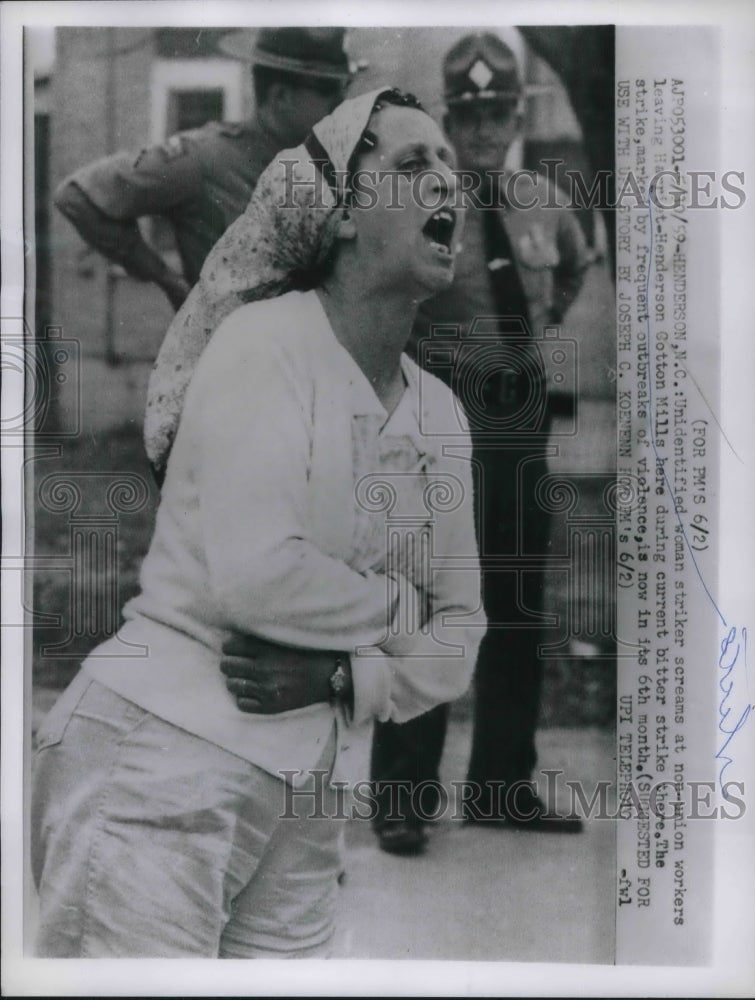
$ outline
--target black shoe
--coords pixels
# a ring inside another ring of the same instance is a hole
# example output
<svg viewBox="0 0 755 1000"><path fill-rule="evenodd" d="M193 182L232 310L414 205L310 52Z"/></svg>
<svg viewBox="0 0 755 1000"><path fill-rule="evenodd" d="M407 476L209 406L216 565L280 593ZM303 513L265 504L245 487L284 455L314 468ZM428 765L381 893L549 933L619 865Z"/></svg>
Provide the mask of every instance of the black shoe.
<svg viewBox="0 0 755 1000"><path fill-rule="evenodd" d="M388 853L403 856L416 856L424 853L428 840L427 835L421 826L402 821L387 822L377 833L380 849Z"/></svg>
<svg viewBox="0 0 755 1000"><path fill-rule="evenodd" d="M472 812L467 808L465 812L465 822L469 824L495 826L531 832L564 833L580 833L583 829L583 821L577 816L563 816L551 813L539 797L532 795L518 797L515 803L515 811L509 811L501 815L491 816Z"/></svg>

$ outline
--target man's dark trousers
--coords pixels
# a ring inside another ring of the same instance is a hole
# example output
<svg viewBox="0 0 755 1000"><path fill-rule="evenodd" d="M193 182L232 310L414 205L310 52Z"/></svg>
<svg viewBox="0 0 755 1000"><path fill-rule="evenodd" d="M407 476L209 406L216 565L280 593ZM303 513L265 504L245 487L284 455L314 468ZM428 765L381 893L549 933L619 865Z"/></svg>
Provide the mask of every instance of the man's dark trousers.
<svg viewBox="0 0 755 1000"><path fill-rule="evenodd" d="M543 634L536 622L542 610L545 579L543 564L549 546L549 517L536 496L537 483L546 473L543 425L536 436L482 431L472 426L473 459L478 486L477 525L482 567L483 599L489 627L481 645L475 673L473 742L464 795L470 802L465 812L475 811L480 818L499 815L499 796L512 784L530 779L536 763L535 740L543 671L538 649ZM379 782L410 783L414 789L423 782L437 783L450 706L442 705L407 723L377 723L373 744L372 777L378 784L376 829L382 828L387 817L422 823L442 805L431 783L412 802L409 793L393 791L393 812L389 791L380 792ZM496 557L513 557L506 566L496 566Z"/></svg>

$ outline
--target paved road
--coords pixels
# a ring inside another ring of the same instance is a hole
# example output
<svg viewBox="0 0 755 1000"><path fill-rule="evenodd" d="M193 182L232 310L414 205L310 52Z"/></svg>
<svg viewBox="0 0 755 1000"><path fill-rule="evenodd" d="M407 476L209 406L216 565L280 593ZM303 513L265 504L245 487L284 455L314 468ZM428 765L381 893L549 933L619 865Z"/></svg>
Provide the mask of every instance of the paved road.
<svg viewBox="0 0 755 1000"><path fill-rule="evenodd" d="M431 839L427 853L420 858L401 858L381 853L366 821L349 821L347 832L347 879L341 891L342 908L335 957L362 958L538 961L607 963L613 961L614 899L614 826L610 821L593 820L578 836L473 828L446 817L430 828ZM600 730L547 729L538 735L541 768L563 768L568 778L583 781L589 793L599 779L614 779L614 751L612 735ZM463 778L468 755L470 722L452 719L442 770L443 782ZM566 795L560 808L568 808L568 790Z"/></svg>

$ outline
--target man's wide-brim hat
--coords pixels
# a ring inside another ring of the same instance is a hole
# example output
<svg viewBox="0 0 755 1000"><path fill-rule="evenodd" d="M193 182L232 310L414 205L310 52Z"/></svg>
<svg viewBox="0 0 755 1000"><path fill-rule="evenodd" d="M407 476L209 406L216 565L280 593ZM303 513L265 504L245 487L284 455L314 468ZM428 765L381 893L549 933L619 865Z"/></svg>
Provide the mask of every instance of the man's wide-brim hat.
<svg viewBox="0 0 755 1000"><path fill-rule="evenodd" d="M251 61L253 65L263 66L297 75L346 84L352 75L348 56L344 48L345 29L336 27L266 27L253 32L241 29L230 32L219 41L219 48L228 55Z"/></svg>
<svg viewBox="0 0 755 1000"><path fill-rule="evenodd" d="M461 38L447 53L443 64L444 98L448 106L460 105L471 101L500 100L517 101L522 95L522 83L516 58L512 50L495 34L486 32L467 35Z"/></svg>

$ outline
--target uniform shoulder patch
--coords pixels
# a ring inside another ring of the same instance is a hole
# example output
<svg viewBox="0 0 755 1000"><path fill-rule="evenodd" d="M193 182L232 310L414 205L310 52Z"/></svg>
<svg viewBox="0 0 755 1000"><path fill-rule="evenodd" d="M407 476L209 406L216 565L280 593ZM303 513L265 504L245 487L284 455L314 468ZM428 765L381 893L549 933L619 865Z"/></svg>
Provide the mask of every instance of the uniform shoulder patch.
<svg viewBox="0 0 755 1000"><path fill-rule="evenodd" d="M161 144L143 148L136 157L133 164L133 168L137 169L144 160L144 164L151 164L155 156L164 160L171 161L187 154L187 150L183 135L176 134L171 136Z"/></svg>
<svg viewBox="0 0 755 1000"><path fill-rule="evenodd" d="M171 136L159 145L142 148L133 162L133 169L138 169L141 165L152 166L156 159L161 162L175 160L185 155L187 150L183 135L177 134Z"/></svg>
<svg viewBox="0 0 755 1000"><path fill-rule="evenodd" d="M181 134L176 134L169 137L160 147L167 160L172 160L186 154L184 138Z"/></svg>

